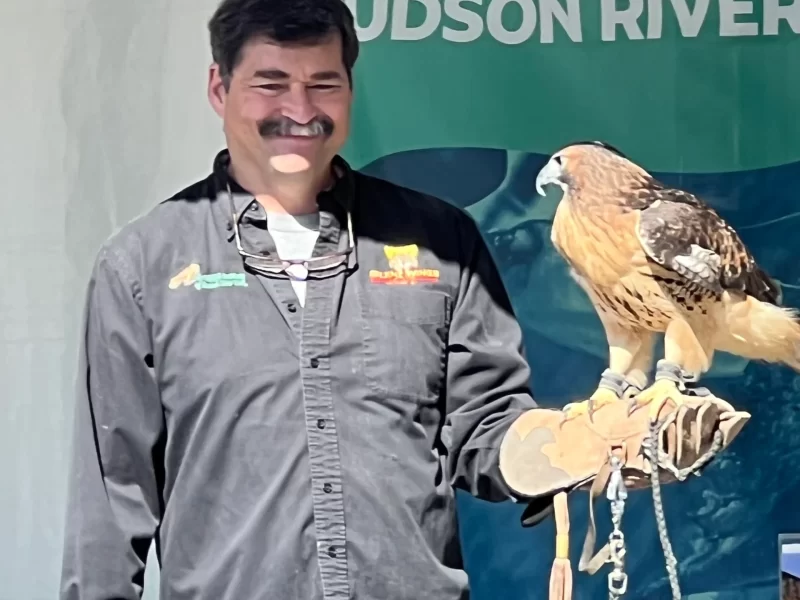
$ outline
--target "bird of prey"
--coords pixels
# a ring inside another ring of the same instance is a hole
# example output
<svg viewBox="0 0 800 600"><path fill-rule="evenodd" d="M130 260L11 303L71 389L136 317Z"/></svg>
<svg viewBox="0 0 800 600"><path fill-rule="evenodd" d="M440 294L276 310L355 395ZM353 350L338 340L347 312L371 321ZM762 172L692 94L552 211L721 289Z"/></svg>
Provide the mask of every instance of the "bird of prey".
<svg viewBox="0 0 800 600"><path fill-rule="evenodd" d="M625 398L631 401L631 410L648 405L653 416L670 397L679 405L684 392L711 367L715 351L723 351L753 360L785 364L800 372L800 322L794 310L782 306L779 285L761 268L734 229L717 212L693 194L664 185L616 149L602 142L580 142L561 149L551 157L536 178L536 191L544 197L546 186L556 186L563 191L552 225L551 241L571 269L572 276L589 296L605 331L609 348L609 363L590 399L565 406L567 420L599 409L605 404ZM664 333L664 357L657 362L654 382L648 388L655 336Z"/></svg>

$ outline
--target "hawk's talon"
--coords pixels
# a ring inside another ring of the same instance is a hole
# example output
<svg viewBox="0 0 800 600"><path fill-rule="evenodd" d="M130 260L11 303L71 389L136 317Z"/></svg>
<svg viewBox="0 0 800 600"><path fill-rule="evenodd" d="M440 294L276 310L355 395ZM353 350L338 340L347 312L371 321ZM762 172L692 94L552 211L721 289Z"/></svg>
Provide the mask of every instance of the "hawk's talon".
<svg viewBox="0 0 800 600"><path fill-rule="evenodd" d="M619 396L612 390L604 387L599 387L589 399L585 401L572 403L565 405L562 410L564 414L563 423L579 417L588 414L590 422L593 422L593 416L595 412L610 403L615 402L620 400Z"/></svg>
<svg viewBox="0 0 800 600"><path fill-rule="evenodd" d="M649 387L633 398L630 403L628 412L629 416L636 410L647 405L650 419L657 421L662 408L666 404L671 400L677 407L684 403L683 395L679 389L677 383L671 379L663 378L657 380Z"/></svg>

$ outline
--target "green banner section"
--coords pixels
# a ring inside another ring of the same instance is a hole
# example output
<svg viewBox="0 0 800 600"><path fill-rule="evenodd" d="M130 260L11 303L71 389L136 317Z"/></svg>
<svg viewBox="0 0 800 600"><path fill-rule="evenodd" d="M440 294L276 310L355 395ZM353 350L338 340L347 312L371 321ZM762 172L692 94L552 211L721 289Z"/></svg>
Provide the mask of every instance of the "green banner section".
<svg viewBox="0 0 800 600"><path fill-rule="evenodd" d="M346 0L358 21L363 52L357 64L353 132L346 154L357 168L392 153L423 148L498 148L548 154L562 144L579 139L603 139L615 145L652 171L709 173L757 169L800 161L800 121L796 113L800 104L800 0Z"/></svg>

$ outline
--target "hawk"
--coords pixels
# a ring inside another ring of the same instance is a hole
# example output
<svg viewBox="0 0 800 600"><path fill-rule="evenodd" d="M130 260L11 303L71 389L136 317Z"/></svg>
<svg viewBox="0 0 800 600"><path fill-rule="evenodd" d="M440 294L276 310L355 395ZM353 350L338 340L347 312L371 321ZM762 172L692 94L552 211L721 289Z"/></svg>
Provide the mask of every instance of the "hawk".
<svg viewBox="0 0 800 600"><path fill-rule="evenodd" d="M609 348L609 363L590 399L565 406L567 420L598 409L610 402L632 397L631 410L649 405L654 415L669 398L680 405L681 391L709 370L716 350L755 360L785 364L800 372L800 323L794 310L782 306L779 284L760 267L735 230L716 212L696 195L664 185L616 149L602 142L577 142L557 151L536 176L536 191L544 197L546 186L558 186L563 192L554 217L550 240L569 266L573 277L588 295L605 330ZM657 362L653 384L648 387L656 335L664 334L664 357Z"/></svg>

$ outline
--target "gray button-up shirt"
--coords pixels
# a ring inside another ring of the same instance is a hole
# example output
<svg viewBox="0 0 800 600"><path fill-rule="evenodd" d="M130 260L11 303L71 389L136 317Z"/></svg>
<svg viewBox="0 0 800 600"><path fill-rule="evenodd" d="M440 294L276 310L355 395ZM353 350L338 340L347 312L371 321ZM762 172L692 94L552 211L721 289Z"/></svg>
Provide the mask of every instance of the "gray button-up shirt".
<svg viewBox="0 0 800 600"><path fill-rule="evenodd" d="M495 266L475 224L463 211L441 201L353 171L338 159L343 178L319 198L321 229L314 256L345 251L349 245L347 214L351 212L356 251L327 278L309 278L305 307L301 307L287 278L256 275L245 266L234 240L233 213L239 215L242 246L250 254L274 252L262 207L227 177L228 152L221 152L210 176L172 197L114 235L100 250L88 289L79 370L76 421L61 594L62 600L111 600L140 598L147 550L155 538L161 567L161 600L375 600L466 599L469 591L459 546L454 487L497 502L511 497L498 472L498 446L510 423L533 405L519 327Z"/></svg>

